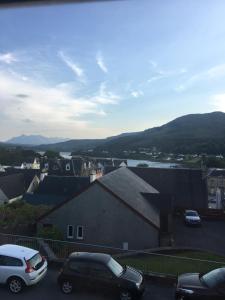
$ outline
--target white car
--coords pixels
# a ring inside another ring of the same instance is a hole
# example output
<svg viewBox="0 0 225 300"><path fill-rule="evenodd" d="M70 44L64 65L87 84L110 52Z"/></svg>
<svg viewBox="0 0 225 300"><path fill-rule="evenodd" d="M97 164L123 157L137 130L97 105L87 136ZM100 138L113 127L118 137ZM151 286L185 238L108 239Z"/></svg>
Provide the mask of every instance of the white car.
<svg viewBox="0 0 225 300"><path fill-rule="evenodd" d="M200 226L201 224L201 219L197 211L193 210L185 210L184 219L184 220L186 224L187 225L196 226Z"/></svg>
<svg viewBox="0 0 225 300"><path fill-rule="evenodd" d="M10 291L16 294L22 291L25 286L30 286L35 284L39 282L46 275L47 269L47 263L46 259L42 257L38 251L26 247L15 245L8 244L0 246L0 284L7 284Z"/></svg>

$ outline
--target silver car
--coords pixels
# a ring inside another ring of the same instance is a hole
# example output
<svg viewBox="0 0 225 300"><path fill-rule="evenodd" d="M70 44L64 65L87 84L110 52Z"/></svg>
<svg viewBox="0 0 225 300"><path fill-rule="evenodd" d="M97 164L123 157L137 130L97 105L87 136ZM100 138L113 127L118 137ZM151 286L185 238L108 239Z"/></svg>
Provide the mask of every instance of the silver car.
<svg viewBox="0 0 225 300"><path fill-rule="evenodd" d="M21 246L15 245L8 244L0 246L0 284L6 284L11 292L16 294L21 292L25 286L29 286L34 285L40 281L46 275L47 269L47 263L46 259L42 257L38 251L36 250Z"/></svg>

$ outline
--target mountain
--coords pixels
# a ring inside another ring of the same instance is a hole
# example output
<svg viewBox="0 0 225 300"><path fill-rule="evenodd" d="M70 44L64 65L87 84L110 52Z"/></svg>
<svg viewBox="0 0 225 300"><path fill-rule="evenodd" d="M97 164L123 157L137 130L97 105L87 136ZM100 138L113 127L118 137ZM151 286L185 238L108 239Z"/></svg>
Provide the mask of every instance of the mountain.
<svg viewBox="0 0 225 300"><path fill-rule="evenodd" d="M109 150L114 153L129 149L146 148L151 148L155 147L160 151L164 152L183 153L205 153L212 154L225 153L225 113L219 112L211 112L213 113L199 114L191 114L180 117L164 125L143 131L130 136L121 137L107 142L100 146L98 150Z"/></svg>
<svg viewBox="0 0 225 300"><path fill-rule="evenodd" d="M170 153L188 153L193 154L197 153L216 154L225 154L225 113L221 112L211 112L213 113L197 114L191 114L180 117L161 126L148 129L140 132L126 133L104 139L91 139L71 140L58 143L35 146L34 149L45 151L46 150L65 151L86 151L93 148L95 153L100 153L103 151L108 151L113 156L119 155L123 150L136 150L139 148L155 148L159 151Z"/></svg>
<svg viewBox="0 0 225 300"><path fill-rule="evenodd" d="M48 144L52 144L60 142L64 142L68 140L68 139L63 138L59 138L55 137L56 138L51 138L40 135L20 135L22 136L14 137L6 141L6 143L12 144L23 145L33 145Z"/></svg>

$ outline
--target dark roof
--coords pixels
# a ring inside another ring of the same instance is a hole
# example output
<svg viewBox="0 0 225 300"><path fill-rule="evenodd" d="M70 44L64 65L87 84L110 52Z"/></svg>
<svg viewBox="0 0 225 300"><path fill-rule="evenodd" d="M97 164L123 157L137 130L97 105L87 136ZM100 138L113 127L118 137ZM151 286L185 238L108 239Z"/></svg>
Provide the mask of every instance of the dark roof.
<svg viewBox="0 0 225 300"><path fill-rule="evenodd" d="M206 209L208 205L207 200L207 189L206 180L201 169L174 168L146 168L130 167L129 169L137 175L156 188L160 193L165 194L169 194L173 196L173 200L174 206L183 208L202 209Z"/></svg>
<svg viewBox="0 0 225 300"><path fill-rule="evenodd" d="M25 189L27 190L29 187L34 177L37 176L39 177L41 172L40 171L39 169L19 169L11 167L7 168L5 168L5 171L7 171L3 173L3 177L4 176L12 174L22 174L24 175L24 179Z"/></svg>
<svg viewBox="0 0 225 300"><path fill-rule="evenodd" d="M116 197L120 199L128 206L155 226L159 228L159 215L157 210L151 205L149 203L143 195L142 193L147 193L158 194L159 192L154 188L132 172L126 167L121 167L97 180L99 183L113 193Z"/></svg>
<svg viewBox="0 0 225 300"><path fill-rule="evenodd" d="M44 180L40 183L38 188L36 192L34 193L38 194L51 195L55 195L67 197L70 197L77 193L86 187L90 185L90 178L88 177L65 176L64 176L45 176Z"/></svg>
<svg viewBox="0 0 225 300"><path fill-rule="evenodd" d="M3 176L0 177L0 188L4 193L7 197L8 199L12 199L24 194L25 190L24 174L11 174L11 175Z"/></svg>
<svg viewBox="0 0 225 300"><path fill-rule="evenodd" d="M65 197L64 196L56 195L38 194L31 194L27 193L23 196L23 200L29 204L34 205L40 205L55 206L65 201Z"/></svg>
<svg viewBox="0 0 225 300"><path fill-rule="evenodd" d="M74 252L69 255L70 260L71 259L76 260L82 260L96 262L102 263L106 264L111 258L111 256L107 254L99 253L80 252Z"/></svg>

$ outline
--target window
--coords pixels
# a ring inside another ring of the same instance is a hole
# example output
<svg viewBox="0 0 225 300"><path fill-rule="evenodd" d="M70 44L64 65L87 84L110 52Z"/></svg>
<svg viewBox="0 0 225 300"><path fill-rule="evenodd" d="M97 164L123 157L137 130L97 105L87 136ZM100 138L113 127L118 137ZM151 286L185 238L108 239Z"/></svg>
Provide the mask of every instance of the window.
<svg viewBox="0 0 225 300"><path fill-rule="evenodd" d="M81 225L77 226L77 239L83 239L84 238L83 235L83 226L79 226Z"/></svg>
<svg viewBox="0 0 225 300"><path fill-rule="evenodd" d="M70 171L70 164L68 162L66 165L66 171Z"/></svg>
<svg viewBox="0 0 225 300"><path fill-rule="evenodd" d="M84 275L89 273L89 264L85 263L87 262L79 261L71 261L69 264L69 268L73 271L77 273L82 274Z"/></svg>
<svg viewBox="0 0 225 300"><path fill-rule="evenodd" d="M72 225L68 225L67 228L67 238L73 238L74 236L74 226Z"/></svg>
<svg viewBox="0 0 225 300"><path fill-rule="evenodd" d="M13 266L18 267L23 266L23 264L21 260L17 258L6 256L0 256L0 265L3 266Z"/></svg>
<svg viewBox="0 0 225 300"><path fill-rule="evenodd" d="M90 263L90 275L95 277L108 278L112 278L112 274L104 265L96 263Z"/></svg>

